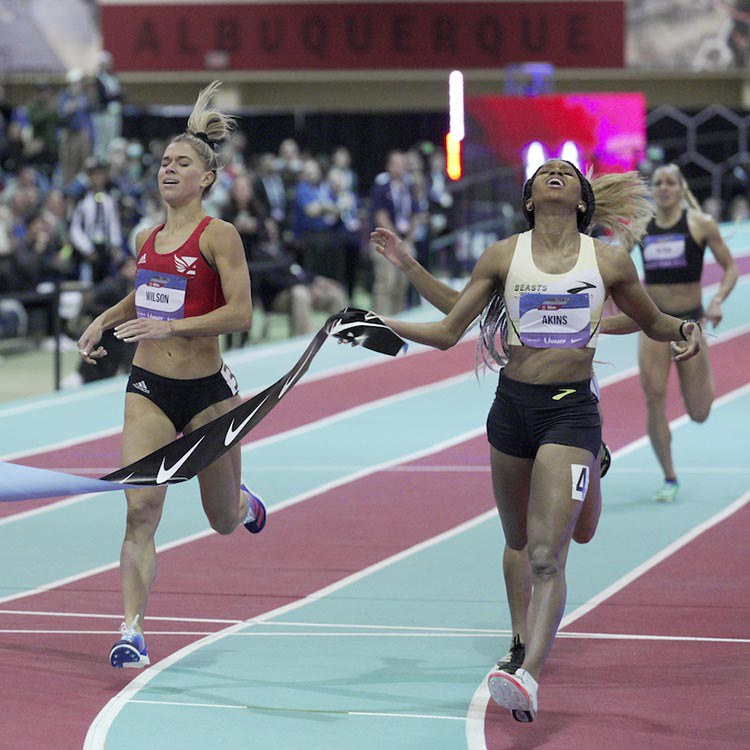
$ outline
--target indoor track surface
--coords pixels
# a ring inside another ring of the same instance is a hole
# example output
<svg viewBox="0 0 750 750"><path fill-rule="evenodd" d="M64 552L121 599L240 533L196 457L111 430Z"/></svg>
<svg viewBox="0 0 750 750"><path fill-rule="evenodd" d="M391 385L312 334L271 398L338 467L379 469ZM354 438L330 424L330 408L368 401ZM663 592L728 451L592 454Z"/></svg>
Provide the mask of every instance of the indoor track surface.
<svg viewBox="0 0 750 750"><path fill-rule="evenodd" d="M586 546L572 545L568 563L566 616L541 681L538 720L525 726L489 701L484 676L510 644L509 620L500 565L502 532L492 499L484 425L498 376L474 375L474 338L444 353L412 345L407 355L393 359L328 341L303 380L243 443L244 478L268 501L269 519L263 534L220 537L207 528L194 481L171 487L158 536L159 570L145 625L152 666L144 671L113 670L107 657L122 619L117 566L126 513L122 492L0 505L0 746L5 750L289 750L498 750L553 749L740 750L750 738L750 580L746 574L750 550L750 282L750 229L744 227L728 241L739 261L742 277L724 307L725 319L709 341L717 394L712 413L703 425L688 421L674 377L670 385L669 411L681 491L674 505L656 505L651 498L662 478L645 435L645 406L638 379L635 336L600 337L596 360L613 467L603 482L604 510L596 538ZM98 477L117 467L125 380L117 380L1 407L0 460ZM246 397L286 373L308 342L296 339L227 355ZM709 262L704 276L707 298L720 275ZM435 319L438 315L424 306L409 314L416 319Z"/></svg>

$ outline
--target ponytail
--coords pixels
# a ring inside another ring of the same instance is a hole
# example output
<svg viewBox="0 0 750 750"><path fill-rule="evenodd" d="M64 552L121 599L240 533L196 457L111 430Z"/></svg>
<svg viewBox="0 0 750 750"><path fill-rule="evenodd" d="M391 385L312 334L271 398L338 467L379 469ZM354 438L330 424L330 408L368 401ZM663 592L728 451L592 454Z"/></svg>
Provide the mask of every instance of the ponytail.
<svg viewBox="0 0 750 750"><path fill-rule="evenodd" d="M172 139L171 143L178 142L187 142L203 160L207 171L214 173L214 181L204 189L204 196L212 189L216 181L215 178L220 166L216 148L231 134L235 127L235 119L211 106L211 100L221 85L220 81L214 81L200 91L188 120L186 131Z"/></svg>

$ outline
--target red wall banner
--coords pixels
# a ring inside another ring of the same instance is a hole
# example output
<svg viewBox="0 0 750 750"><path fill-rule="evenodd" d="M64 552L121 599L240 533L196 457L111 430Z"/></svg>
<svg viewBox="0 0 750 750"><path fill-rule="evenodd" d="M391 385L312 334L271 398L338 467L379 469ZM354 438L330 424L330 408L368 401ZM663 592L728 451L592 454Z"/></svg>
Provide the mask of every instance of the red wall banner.
<svg viewBox="0 0 750 750"><path fill-rule="evenodd" d="M489 68L530 61L546 61L558 67L622 67L624 63L624 1L563 2L325 3L130 4L111 0L100 7L104 47L112 52L118 71L201 70L218 67L234 70L285 70Z"/></svg>

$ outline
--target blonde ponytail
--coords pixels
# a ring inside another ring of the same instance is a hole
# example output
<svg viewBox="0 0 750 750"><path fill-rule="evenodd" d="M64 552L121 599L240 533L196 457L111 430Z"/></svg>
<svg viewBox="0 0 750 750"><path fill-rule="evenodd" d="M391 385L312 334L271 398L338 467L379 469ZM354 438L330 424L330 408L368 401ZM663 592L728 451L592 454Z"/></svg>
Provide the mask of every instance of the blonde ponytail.
<svg viewBox="0 0 750 750"><path fill-rule="evenodd" d="M236 122L234 118L211 106L211 101L221 85L221 81L214 81L200 91L187 122L187 130L174 138L171 142L187 142L198 154L203 160L206 166L206 170L216 174L221 166L219 160L216 149L219 144L227 138L235 128ZM216 179L204 189L204 195L210 191L215 183Z"/></svg>
<svg viewBox="0 0 750 750"><path fill-rule="evenodd" d="M620 245L629 251L644 235L649 221L653 218L655 211L648 186L638 172L629 172L604 174L592 180L591 185L594 193L596 206L591 223L592 227L597 226L613 233Z"/></svg>

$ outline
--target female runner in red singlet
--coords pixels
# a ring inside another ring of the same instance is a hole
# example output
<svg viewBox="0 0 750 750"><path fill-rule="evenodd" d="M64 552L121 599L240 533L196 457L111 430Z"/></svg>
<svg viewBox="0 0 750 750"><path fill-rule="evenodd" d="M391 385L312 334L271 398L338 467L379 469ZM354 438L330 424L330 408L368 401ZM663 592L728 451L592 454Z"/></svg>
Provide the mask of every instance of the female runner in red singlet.
<svg viewBox="0 0 750 750"><path fill-rule="evenodd" d="M201 201L216 181L219 165L214 146L229 135L234 120L209 105L219 83L214 82L199 94L185 132L175 137L165 149L158 175L158 188L168 210L165 225L138 233L136 244L138 259L135 291L95 319L77 342L83 359L92 365L107 353L99 344L103 330L113 329L119 339L137 344L126 395L122 448L123 466L133 462L174 440L179 433L189 433L239 405L238 384L221 357L218 336L250 328L252 313L249 274L240 237L232 224L207 217ZM110 663L115 667L143 667L150 663L143 635L143 624L148 598L157 570L154 536L162 514L166 485L127 490L127 525L119 561L125 621L121 627L121 639L110 649ZM242 484L239 443L198 475L203 509L213 529L227 535L241 524L254 534L264 527L266 515L262 501Z"/></svg>

